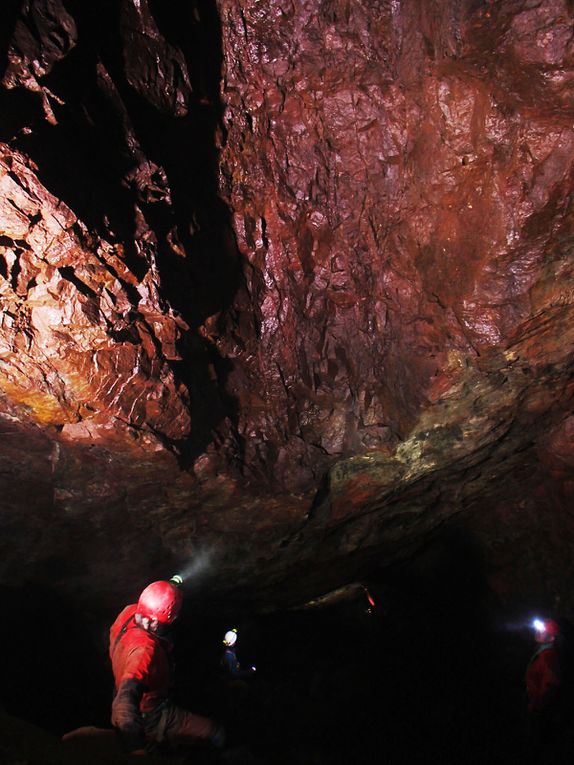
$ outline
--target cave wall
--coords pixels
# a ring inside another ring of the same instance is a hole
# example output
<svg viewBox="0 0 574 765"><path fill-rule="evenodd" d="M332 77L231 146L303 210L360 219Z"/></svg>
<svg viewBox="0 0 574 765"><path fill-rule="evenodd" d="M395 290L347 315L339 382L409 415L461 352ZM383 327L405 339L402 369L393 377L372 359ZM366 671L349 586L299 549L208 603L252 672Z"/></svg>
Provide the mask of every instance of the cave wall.
<svg viewBox="0 0 574 765"><path fill-rule="evenodd" d="M387 0L253 0L176 2L107 0L95 7L77 0L13 0L4 7L0 137L0 386L3 580L24 555L30 580L47 577L76 596L86 588L104 602L127 596L136 581L159 575L208 548L219 563L210 573L213 591L239 590L264 606L279 598L293 602L411 554L429 535L462 514L489 554L491 586L504 598L536 586L549 603L569 590L564 564L570 557L572 474L572 146L573 7L569 1Z"/></svg>
<svg viewBox="0 0 574 765"><path fill-rule="evenodd" d="M241 250L247 261L248 313L257 320L255 340L239 355L230 385L247 370L266 383L260 440L286 443L277 455L265 454L268 467L309 462L308 451L333 457L393 445L407 436L423 411L450 386L455 369L472 363L490 348L503 346L522 321L549 305L568 302L565 279L550 285L554 273L566 277L570 269L563 241L569 235L572 128L568 85L573 57L568 3L332 2L220 3L225 55L223 87L228 138L222 159L222 171ZM252 441L253 418L243 404L240 415L248 419Z"/></svg>

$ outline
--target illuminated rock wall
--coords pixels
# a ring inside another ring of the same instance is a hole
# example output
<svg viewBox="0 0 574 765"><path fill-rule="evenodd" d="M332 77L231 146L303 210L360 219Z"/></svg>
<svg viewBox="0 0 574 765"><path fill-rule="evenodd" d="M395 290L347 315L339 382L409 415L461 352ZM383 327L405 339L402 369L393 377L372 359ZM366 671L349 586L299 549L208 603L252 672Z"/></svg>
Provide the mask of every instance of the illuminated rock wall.
<svg viewBox="0 0 574 765"><path fill-rule="evenodd" d="M443 0L229 0L162 3L155 0L105 0L96 7L78 0L30 0L6 4L0 126L0 411L7 435L0 452L5 465L2 515L6 569L28 547L27 534L46 534L29 559L29 577L56 571L61 587L91 587L95 561L102 598L118 589L110 549L121 570L142 578L180 563L207 546L219 561L214 589L253 589L264 571L268 591L257 590L261 601L303 597L410 554L432 531L462 511L489 551L494 586L502 594L526 588L544 567L529 530L552 515L552 537L560 549L540 589L555 593L568 551L568 506L572 492L573 261L572 192L574 132L572 6L565 0L491 2ZM525 563L523 573L511 573L498 539L513 541ZM308 575L301 585L286 573L295 569ZM36 464L39 480L34 487L26 477ZM67 586L66 565L77 574Z"/></svg>

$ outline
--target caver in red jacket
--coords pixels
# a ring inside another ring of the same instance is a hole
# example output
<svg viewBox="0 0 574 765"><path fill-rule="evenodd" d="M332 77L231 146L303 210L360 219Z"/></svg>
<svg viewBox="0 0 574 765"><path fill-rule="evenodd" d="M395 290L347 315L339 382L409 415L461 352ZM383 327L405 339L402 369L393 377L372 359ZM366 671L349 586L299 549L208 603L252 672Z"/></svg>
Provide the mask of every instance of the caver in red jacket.
<svg viewBox="0 0 574 765"><path fill-rule="evenodd" d="M562 670L559 650L555 643L543 644L534 655L529 664L526 673L526 685L529 702L529 712L540 713L548 709L553 703L562 684Z"/></svg>
<svg viewBox="0 0 574 765"><path fill-rule="evenodd" d="M116 619L110 630L110 655L114 675L116 691L112 707L112 723L118 730L127 751L143 750L149 740L197 738L205 739L212 738L217 728L211 720L188 712L173 705L168 700L171 683L171 642L155 633L138 625L135 618L137 605L133 604L125 608Z"/></svg>

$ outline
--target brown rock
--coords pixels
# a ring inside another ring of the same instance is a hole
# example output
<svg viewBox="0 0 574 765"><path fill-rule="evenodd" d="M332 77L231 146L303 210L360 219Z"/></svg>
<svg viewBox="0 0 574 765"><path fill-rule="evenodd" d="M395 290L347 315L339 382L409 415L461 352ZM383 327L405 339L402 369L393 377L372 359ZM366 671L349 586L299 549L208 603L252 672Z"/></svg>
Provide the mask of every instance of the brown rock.
<svg viewBox="0 0 574 765"><path fill-rule="evenodd" d="M216 556L211 592L249 592L262 608L280 600L291 603L407 555L459 512L488 550L490 574L500 596L525 590L543 567L528 533L558 507L548 546L572 534L567 509L572 493L569 429L572 412L572 161L574 142L572 7L566 0L497 3L373 0L306 2L217 0L218 19L204 5L176 6L121 0L119 20L83 4L29 0L23 4L9 47L3 97L14 106L18 88L41 92L43 110L25 100L22 113L7 107L0 175L0 410L12 442L3 449L8 467L38 466L38 497L6 480L4 528L18 541L51 530L36 551L29 576L70 560L68 535L80 533L85 561L73 556L74 585L59 571L58 585L78 589L99 576L101 599L116 597L114 567L141 579L186 560L207 545ZM510 573L502 538L524 552L525 574ZM35 16L43 18L36 38L29 33ZM18 512L30 502L29 519ZM557 561L569 557L564 543Z"/></svg>

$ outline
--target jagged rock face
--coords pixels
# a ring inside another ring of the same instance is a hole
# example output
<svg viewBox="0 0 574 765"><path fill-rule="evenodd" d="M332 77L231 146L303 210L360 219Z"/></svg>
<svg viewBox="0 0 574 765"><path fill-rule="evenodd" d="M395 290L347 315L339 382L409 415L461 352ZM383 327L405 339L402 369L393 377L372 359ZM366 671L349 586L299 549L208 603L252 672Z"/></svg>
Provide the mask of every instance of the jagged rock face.
<svg viewBox="0 0 574 765"><path fill-rule="evenodd" d="M253 312L260 320L261 367L275 406L273 423L261 429L278 428L332 456L362 450L403 439L423 410L451 385L447 369L474 359L486 349L501 345L536 308L530 294L547 268L553 240L568 214L573 133L568 117L558 117L567 107L565 64L571 56L568 10L565 3L506 4L503 9L481 4L441 3L429 7L417 2L299 3L287 10L278 2L263 10L258 3L221 4L226 56L224 91L228 105L229 140L222 160L240 246L248 259Z"/></svg>
<svg viewBox="0 0 574 765"><path fill-rule="evenodd" d="M216 590L258 588L260 603L300 598L407 555L433 530L459 512L486 549L492 585L502 596L525 590L545 572L541 595L561 594L560 571L569 554L567 506L572 493L572 318L574 287L572 254L573 8L567 0L493 2L374 0L229 0L163 3L146 0L108 0L94 9L78 0L28 0L10 5L3 80L0 168L0 407L6 435L0 454L4 463L4 579L32 533L42 540L28 556L31 578L50 572L60 586L110 599L121 590L116 574L145 579L209 547L219 562L210 584ZM531 535L552 515L546 546L561 550L548 566ZM508 544L524 558L522 573L509 566Z"/></svg>
<svg viewBox="0 0 574 765"><path fill-rule="evenodd" d="M176 440L189 432L189 410L187 392L181 383L176 384L167 361L180 359L176 347L181 325L169 309L161 306L156 286L149 273L138 283L120 257L117 248L92 240L72 212L41 186L23 158L5 147L1 162L0 194L3 237L3 278L0 287L3 299L1 365L2 389L12 401L30 410L41 424L57 426L61 433L71 438L95 437L93 431L119 429L114 423L131 424L136 431L141 422L150 432L142 438L149 443L154 432Z"/></svg>

